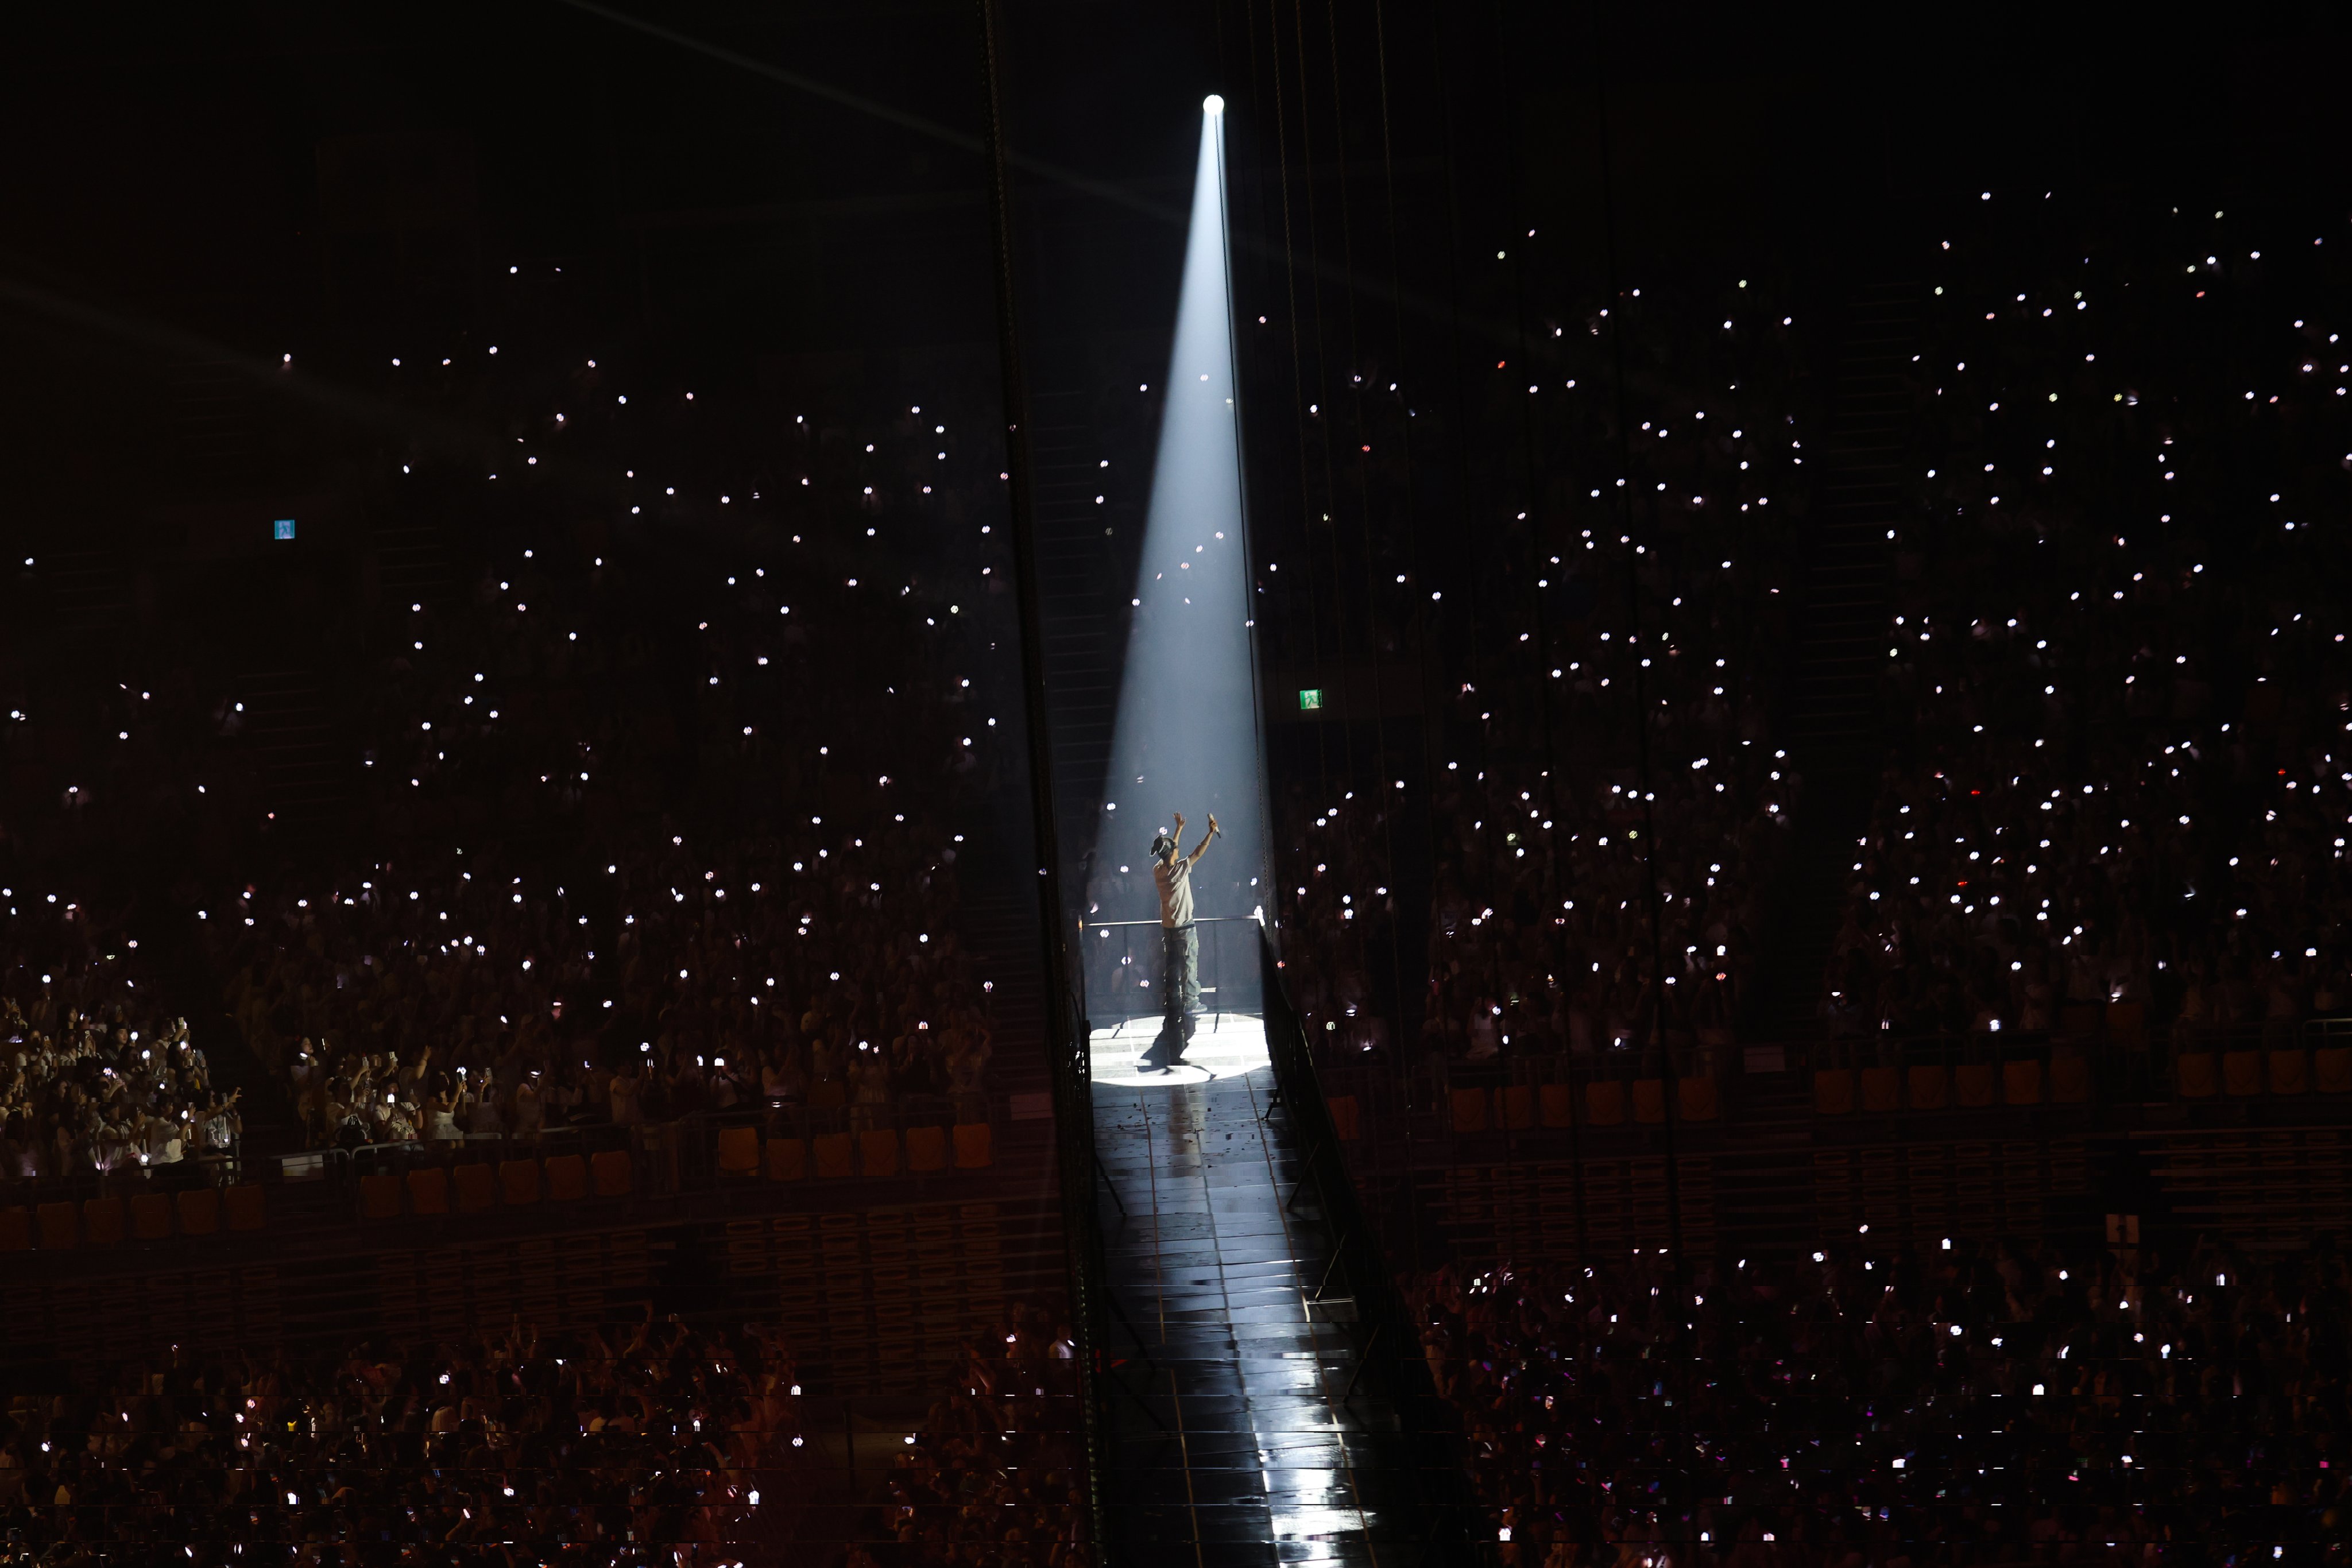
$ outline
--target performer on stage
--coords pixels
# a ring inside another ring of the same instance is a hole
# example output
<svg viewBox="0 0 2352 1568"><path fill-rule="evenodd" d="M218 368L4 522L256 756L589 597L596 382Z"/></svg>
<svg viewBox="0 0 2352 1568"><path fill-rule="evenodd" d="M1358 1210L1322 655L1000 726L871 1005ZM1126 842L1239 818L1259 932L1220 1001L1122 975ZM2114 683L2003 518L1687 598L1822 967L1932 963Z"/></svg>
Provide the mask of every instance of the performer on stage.
<svg viewBox="0 0 2352 1568"><path fill-rule="evenodd" d="M1186 820L1176 812L1173 831L1158 834L1151 844L1154 879L1160 900L1164 956L1162 983L1163 1027L1139 1061L1144 1067L1169 1069L1178 1064L1195 1029L1200 1002L1198 945L1190 878L1193 868L1221 831L1213 812L1208 816L1208 831L1188 855L1181 852L1181 841Z"/></svg>

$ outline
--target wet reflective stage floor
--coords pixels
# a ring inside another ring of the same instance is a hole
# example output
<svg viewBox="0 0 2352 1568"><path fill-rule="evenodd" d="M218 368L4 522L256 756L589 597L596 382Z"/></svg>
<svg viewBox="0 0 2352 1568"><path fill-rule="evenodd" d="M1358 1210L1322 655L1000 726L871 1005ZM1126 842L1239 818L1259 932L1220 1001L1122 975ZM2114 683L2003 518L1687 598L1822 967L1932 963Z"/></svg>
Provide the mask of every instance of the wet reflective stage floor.
<svg viewBox="0 0 2352 1568"><path fill-rule="evenodd" d="M1318 1302L1330 1244L1311 1185L1292 1202L1301 1163L1274 1090L1256 1019L1227 1015L1213 1042L1197 1036L1192 1053L1217 1065L1198 1074L1136 1074L1130 1062L1152 1033L1096 1036L1097 1152L1118 1202L1097 1191L1114 1312L1106 1343L1128 1398L1116 1394L1107 1491L1121 1563L1208 1565L1314 1562L1411 1564L1421 1561L1416 1542L1387 1518L1412 1483L1392 1415L1368 1379L1348 1395L1356 1366L1353 1304L1341 1280ZM1257 1065L1244 1066L1253 1030Z"/></svg>

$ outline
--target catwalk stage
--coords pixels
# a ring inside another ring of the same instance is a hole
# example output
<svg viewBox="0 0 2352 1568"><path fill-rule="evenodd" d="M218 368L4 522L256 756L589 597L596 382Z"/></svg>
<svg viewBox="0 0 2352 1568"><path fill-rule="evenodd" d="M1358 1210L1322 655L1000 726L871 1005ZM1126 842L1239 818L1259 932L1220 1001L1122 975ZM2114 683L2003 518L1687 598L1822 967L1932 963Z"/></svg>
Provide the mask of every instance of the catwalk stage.
<svg viewBox="0 0 2352 1568"><path fill-rule="evenodd" d="M1413 1483L1398 1454L1396 1417L1367 1383L1349 1391L1357 1359L1341 1326L1355 1315L1341 1280L1320 1300L1331 1244L1311 1186L1294 1198L1302 1171L1286 1112L1275 1104L1264 1027L1253 1015L1203 1016L1184 1065L1168 1073L1138 1071L1134 1061L1158 1030L1157 1016L1098 1028L1091 1040L1097 1152L1115 1197L1097 1194L1114 1312L1107 1348L1126 1396L1116 1395L1108 1499L1123 1561L1148 1564L1415 1563L1421 1542L1383 1526L1383 1502Z"/></svg>

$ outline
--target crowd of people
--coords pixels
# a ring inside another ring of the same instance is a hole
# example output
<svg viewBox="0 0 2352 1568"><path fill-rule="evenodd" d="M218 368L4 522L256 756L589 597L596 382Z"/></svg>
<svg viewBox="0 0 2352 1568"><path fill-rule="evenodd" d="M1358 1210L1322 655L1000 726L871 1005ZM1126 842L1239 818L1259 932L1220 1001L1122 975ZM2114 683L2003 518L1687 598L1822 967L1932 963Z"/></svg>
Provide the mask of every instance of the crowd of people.
<svg viewBox="0 0 2352 1568"><path fill-rule="evenodd" d="M1797 805L1801 779L1770 736L1769 702L1786 662L1788 545L1807 507L1806 444L1818 428L1792 317L1765 280L1727 278L1717 298L1654 287L1630 291L1611 308L1559 308L1549 385L1520 387L1497 375L1485 402L1460 417L1529 433L1491 496L1462 499L1499 512L1489 544L1469 543L1439 591L1378 606L1370 620L1385 657L1413 660L1436 736L1429 758L1379 756L1362 790L1298 780L1277 803L1277 850L1291 984L1308 1029L1346 1060L1378 1060L1396 1012L1430 1059L1456 1064L1566 1051L1592 1062L1659 1036L1645 830L1656 833L1666 1039L1685 1067L1728 1046L1755 956L1761 896ZM1358 415L1391 482L1410 462L1402 392ZM1329 616L1310 577L1265 579L1282 594L1293 638ZM1398 995L1423 941L1430 981L1423 996ZM1413 864L1425 864L1424 909L1398 909ZM1615 393L1617 333L1626 340L1624 398Z"/></svg>
<svg viewBox="0 0 2352 1568"><path fill-rule="evenodd" d="M877 1550L908 1564L1074 1568L1088 1560L1080 1514L1069 1340L1048 1316L1016 1305L1003 1323L966 1342L959 1367L919 1428L904 1435L879 1490L838 1448L833 1412L813 1431L790 1347L772 1327L708 1330L646 1310L642 1321L566 1333L521 1322L451 1343L397 1344L380 1336L324 1355L176 1354L74 1392L11 1393L0 1416L0 1563L106 1563L145 1549L197 1563L513 1562L718 1564L758 1557L871 1568Z"/></svg>
<svg viewBox="0 0 2352 1568"><path fill-rule="evenodd" d="M236 1152L242 1122L238 1092L215 1084L205 1052L190 1040L186 1019L163 1013L161 994L134 939L79 901L5 888L0 897L9 900L0 966L0 1188L121 1173L124 1178L153 1180L202 1167L205 1179L220 1179L219 1165Z"/></svg>
<svg viewBox="0 0 2352 1568"><path fill-rule="evenodd" d="M1406 1281L1437 1388L1459 1411L1478 1491L1504 1563L1549 1568L1599 1562L1900 1563L2335 1562L2352 1543L2344 1422L2352 1274L2334 1249L2260 1261L2206 1246L2167 1259L2128 1249L2082 1257L2030 1246L1952 1243L1917 1254L1839 1252L1785 1266L1727 1258L1682 1270L1662 1255L1598 1267L1451 1268Z"/></svg>
<svg viewBox="0 0 2352 1568"><path fill-rule="evenodd" d="M2104 1009L2126 1003L2131 1044L2260 1032L2289 1044L2301 1022L2352 1003L2343 949L2346 712L2352 688L2338 587L2348 438L2341 232L2303 223L2173 214L2081 221L2034 243L1991 212L1937 248L1913 388L1917 401L1883 688L1895 749L1861 852L1822 988L1831 1028L1847 1035L2100 1033Z"/></svg>
<svg viewBox="0 0 2352 1568"><path fill-rule="evenodd" d="M628 526L508 528L460 601L400 607L365 690L362 853L293 855L222 894L199 918L245 1039L282 1080L312 1144L530 1136L564 1123L636 1124L748 1105L837 1110L863 1127L918 1101L984 1120L992 1006L960 924L959 858L993 826L992 795L1015 756L1004 656L993 655L1004 580L989 517L1002 477L960 454L968 421L913 403L869 429L842 413L799 417L782 454L726 439L727 409L682 387L630 392L592 362L548 405L516 413L530 465L544 449L551 478L401 465L421 515L486 504L468 486L527 519L572 464L627 464ZM480 401L500 388L485 361L435 395Z"/></svg>

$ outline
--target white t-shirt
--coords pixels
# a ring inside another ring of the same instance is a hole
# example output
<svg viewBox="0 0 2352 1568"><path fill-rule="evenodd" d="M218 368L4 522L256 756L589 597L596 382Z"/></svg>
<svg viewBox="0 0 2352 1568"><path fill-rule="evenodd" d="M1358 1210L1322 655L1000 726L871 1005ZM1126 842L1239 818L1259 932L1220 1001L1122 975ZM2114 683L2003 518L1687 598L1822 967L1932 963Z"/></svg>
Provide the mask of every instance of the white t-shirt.
<svg viewBox="0 0 2352 1568"><path fill-rule="evenodd" d="M1190 883L1191 861L1180 856L1170 862L1155 862L1152 871L1160 905L1160 919L1164 929L1192 925L1194 919L1192 894Z"/></svg>

